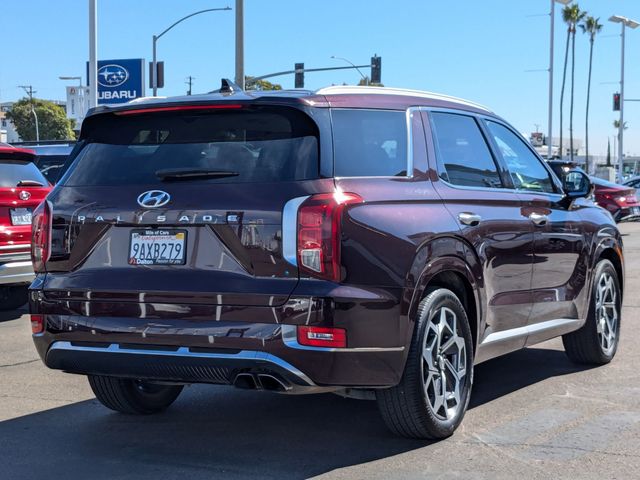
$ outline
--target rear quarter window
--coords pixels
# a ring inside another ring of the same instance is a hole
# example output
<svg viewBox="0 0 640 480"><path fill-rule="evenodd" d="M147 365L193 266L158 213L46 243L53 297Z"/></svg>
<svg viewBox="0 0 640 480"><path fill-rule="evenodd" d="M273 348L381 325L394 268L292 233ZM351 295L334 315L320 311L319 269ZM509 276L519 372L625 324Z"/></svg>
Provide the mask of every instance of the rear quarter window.
<svg viewBox="0 0 640 480"><path fill-rule="evenodd" d="M407 135L406 112L400 111L353 109L332 109L332 119L334 146L334 172L336 177L373 176L406 176L408 163L407 150Z"/></svg>
<svg viewBox="0 0 640 480"><path fill-rule="evenodd" d="M296 109L283 107L249 107L236 110L194 111L125 115L106 114L94 117L83 136L86 145L79 153L63 181L66 186L77 186L139 184L153 184L161 181L158 172L169 170L190 170L224 172L233 172L234 176L210 178L198 178L191 181L219 183L276 182L312 179L319 176L319 154L318 127L305 113Z"/></svg>

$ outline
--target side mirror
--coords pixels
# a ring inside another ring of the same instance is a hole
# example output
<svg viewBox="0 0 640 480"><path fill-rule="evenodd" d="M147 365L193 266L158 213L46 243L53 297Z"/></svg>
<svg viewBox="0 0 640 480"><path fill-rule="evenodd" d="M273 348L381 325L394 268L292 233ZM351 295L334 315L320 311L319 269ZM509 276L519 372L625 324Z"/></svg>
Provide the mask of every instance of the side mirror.
<svg viewBox="0 0 640 480"><path fill-rule="evenodd" d="M568 198L573 199L588 197L592 194L593 186L587 174L579 170L571 170L564 175L563 183L564 193Z"/></svg>

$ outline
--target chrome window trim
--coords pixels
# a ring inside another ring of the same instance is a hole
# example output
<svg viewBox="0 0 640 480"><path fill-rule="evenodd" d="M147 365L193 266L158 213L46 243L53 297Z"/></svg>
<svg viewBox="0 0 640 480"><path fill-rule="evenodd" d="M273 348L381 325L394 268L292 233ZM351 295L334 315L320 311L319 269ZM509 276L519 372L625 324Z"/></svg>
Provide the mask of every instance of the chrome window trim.
<svg viewBox="0 0 640 480"><path fill-rule="evenodd" d="M162 356L182 358L216 359L253 361L270 363L284 369L304 381L310 386L315 386L314 382L304 373L292 365L280 358L269 353L261 351L243 350L237 353L233 354L198 352L191 352L188 347L179 347L176 351L162 350L153 350L121 348L119 344L111 344L107 347L93 347L77 345L73 345L67 341L55 341L49 349L49 352L54 351L69 351L117 354L126 354L156 356Z"/></svg>
<svg viewBox="0 0 640 480"><path fill-rule="evenodd" d="M286 202L283 208L282 217L282 244L283 256L286 261L292 265L297 266L297 215L300 205L311 196L310 195L305 196L296 197Z"/></svg>
<svg viewBox="0 0 640 480"><path fill-rule="evenodd" d="M28 248L30 251L31 245L30 243L22 243L20 244L14 244L10 245L0 246L0 251L9 250L14 250Z"/></svg>
<svg viewBox="0 0 640 480"><path fill-rule="evenodd" d="M374 347L344 348L321 347L301 345L297 340L297 326L283 324L281 327L283 344L292 349L315 351L334 353L338 352L359 353L392 352L400 352L405 350L405 346L395 347Z"/></svg>

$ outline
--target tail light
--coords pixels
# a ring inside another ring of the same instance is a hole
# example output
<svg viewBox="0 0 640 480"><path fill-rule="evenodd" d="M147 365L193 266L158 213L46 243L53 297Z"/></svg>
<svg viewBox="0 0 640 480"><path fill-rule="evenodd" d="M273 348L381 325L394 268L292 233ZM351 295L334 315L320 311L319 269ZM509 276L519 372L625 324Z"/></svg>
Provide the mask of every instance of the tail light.
<svg viewBox="0 0 640 480"><path fill-rule="evenodd" d="M307 346L327 347L340 348L346 348L347 344L346 339L346 330L339 328L318 327L304 326L298 326L297 331L298 343Z"/></svg>
<svg viewBox="0 0 640 480"><path fill-rule="evenodd" d="M44 315L40 314L31 314L31 324L32 334L39 334L43 332L45 323L44 320Z"/></svg>
<svg viewBox="0 0 640 480"><path fill-rule="evenodd" d="M51 209L48 202L45 200L36 208L33 214L32 223L31 256L34 270L37 274L45 271L45 264L49 259L51 248L51 232L52 226Z"/></svg>
<svg viewBox="0 0 640 480"><path fill-rule="evenodd" d="M298 210L297 223L297 259L300 270L317 277L339 282L341 278L340 247L341 223L342 211L346 205L364 202L361 197L352 193L335 192L337 193L320 194L314 195L303 202Z"/></svg>

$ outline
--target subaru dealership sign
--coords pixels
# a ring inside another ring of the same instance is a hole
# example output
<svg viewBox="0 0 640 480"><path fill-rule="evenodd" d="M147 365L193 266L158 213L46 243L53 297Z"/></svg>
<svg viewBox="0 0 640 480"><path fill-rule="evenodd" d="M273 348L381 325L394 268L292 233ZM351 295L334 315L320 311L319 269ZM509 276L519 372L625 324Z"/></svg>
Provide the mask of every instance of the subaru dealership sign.
<svg viewBox="0 0 640 480"><path fill-rule="evenodd" d="M144 88L145 84L144 73L144 59L121 59L119 60L104 60L98 61L98 105L125 103L136 98L145 96Z"/></svg>

